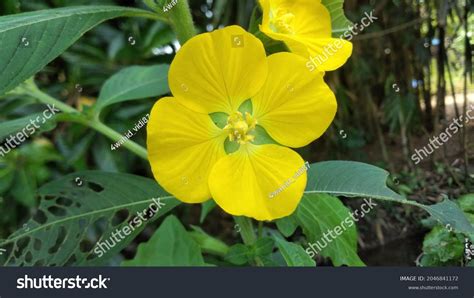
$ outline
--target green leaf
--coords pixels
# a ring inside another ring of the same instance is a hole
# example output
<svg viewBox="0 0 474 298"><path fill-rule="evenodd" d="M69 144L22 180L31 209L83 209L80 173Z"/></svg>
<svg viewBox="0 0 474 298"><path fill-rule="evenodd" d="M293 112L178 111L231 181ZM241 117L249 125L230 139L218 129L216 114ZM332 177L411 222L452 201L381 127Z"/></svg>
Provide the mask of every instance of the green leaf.
<svg viewBox="0 0 474 298"><path fill-rule="evenodd" d="M228 253L229 247L223 242L213 237L208 234L198 226L190 226L194 230L188 233L201 248L204 253L208 253L223 257Z"/></svg>
<svg viewBox="0 0 474 298"><path fill-rule="evenodd" d="M129 261L123 261L122 266L204 266L206 265L203 259L199 245L192 239L178 219L174 216L170 214L164 221L148 242L140 245L134 259Z"/></svg>
<svg viewBox="0 0 474 298"><path fill-rule="evenodd" d="M308 183L306 189L306 193L328 193L336 196L357 197L368 197L385 200L402 202L406 199L387 187L386 183L389 173L383 169L364 163L348 161L328 161L310 165L308 172Z"/></svg>
<svg viewBox="0 0 474 298"><path fill-rule="evenodd" d="M280 236L275 233L273 237L279 250L286 262L288 266L293 267L312 267L316 266L316 262L310 257L300 245L293 243L287 241Z"/></svg>
<svg viewBox="0 0 474 298"><path fill-rule="evenodd" d="M442 202L434 205L427 206L414 201L408 200L387 187L386 183L389 173L384 170L374 166L358 162L346 161L328 161L310 165L308 172L308 183L305 192L306 194L321 193L328 193L336 196L355 197L365 197L395 202L417 206L427 211L444 225L450 224L453 229L468 234L474 233L474 228L456 204L448 200Z"/></svg>
<svg viewBox="0 0 474 298"><path fill-rule="evenodd" d="M0 95L8 92L39 71L47 64L60 55L86 32L101 23L109 19L126 16L141 16L155 18L154 14L144 10L115 6L99 6L89 5L36 11L0 17L0 39L2 43L0 54Z"/></svg>
<svg viewBox="0 0 474 298"><path fill-rule="evenodd" d="M295 219L302 228L307 238L309 246L306 251L314 256L315 251L325 257L329 257L335 266L347 265L352 266L365 266L357 254L357 233L355 224L350 215L349 211L338 198L327 195L308 194L303 197L294 215ZM329 237L329 231L334 232L335 237ZM340 227L340 233L336 233L335 228ZM315 250L310 250L312 246Z"/></svg>
<svg viewBox="0 0 474 298"><path fill-rule="evenodd" d="M474 194L468 194L464 195L458 199L458 203L463 211L466 212L474 214Z"/></svg>
<svg viewBox="0 0 474 298"><path fill-rule="evenodd" d="M243 265L247 263L248 263L251 258L250 256L251 256L250 248L243 244L239 243L230 247L230 248L225 258L225 260L226 260L231 263L237 265Z"/></svg>
<svg viewBox="0 0 474 298"><path fill-rule="evenodd" d="M201 204L202 207L200 217L200 223L202 224L207 216L217 205L214 200L209 200Z"/></svg>
<svg viewBox="0 0 474 298"><path fill-rule="evenodd" d="M420 263L424 266L455 266L460 264L464 255L464 237L460 234L451 233L443 226L437 226L425 236L423 243L423 256Z"/></svg>
<svg viewBox="0 0 474 298"><path fill-rule="evenodd" d="M100 265L107 264L109 258L116 255L124 248L142 231L146 224L162 216L181 203L170 196L153 180L132 175L94 171L88 171L69 175L48 184L38 189L41 202L36 215L26 223L24 227L11 235L7 240L0 244L7 252L0 257L0 264L22 266L37 266ZM163 205L158 207L155 202L158 197ZM150 210L146 211L152 204L156 214ZM102 245L108 240L109 247ZM132 224L132 232L128 235L129 229ZM129 225L128 232L123 229ZM112 234L120 241L115 241ZM122 231L120 235L116 233Z"/></svg>
<svg viewBox="0 0 474 298"><path fill-rule="evenodd" d="M95 107L96 113L100 113L103 108L109 105L130 100L140 99L160 96L169 93L168 82L167 78L169 66L163 63L162 65L150 66L134 66L126 68L111 77L104 85L101 91Z"/></svg>
<svg viewBox="0 0 474 298"><path fill-rule="evenodd" d="M26 207L31 208L35 207L36 200L35 199L35 191L36 187L34 178L30 176L33 173L28 173L23 167L17 171L16 175L11 191L12 196L20 203Z"/></svg>
<svg viewBox="0 0 474 298"><path fill-rule="evenodd" d="M282 218L275 221L276 224L278 229L285 237L289 237L294 234L298 226L298 224L294 217L290 216L289 216Z"/></svg>
<svg viewBox="0 0 474 298"><path fill-rule="evenodd" d="M255 257L256 256L263 257L271 254L273 250L274 244L275 244L273 239L268 237L262 237L257 240L252 246L252 250Z"/></svg>
<svg viewBox="0 0 474 298"><path fill-rule="evenodd" d="M4 139L11 135L21 131L24 129L27 134L31 136L32 129L34 132L39 131L48 131L54 129L56 125L56 122L53 117L49 118L44 124L40 123L41 125L39 129L35 129L37 128L31 124L30 120L36 121L37 117L44 119L43 113L37 113L13 120L7 121L0 123L0 140ZM35 122L36 125L39 122ZM29 128L28 130L27 125Z"/></svg>
<svg viewBox="0 0 474 298"><path fill-rule="evenodd" d="M443 201L434 205L426 206L422 207L432 215L432 217L440 222L444 225L450 225L453 229L468 235L474 235L474 229L464 213L461 210L458 205L454 202L447 199Z"/></svg>
<svg viewBox="0 0 474 298"><path fill-rule="evenodd" d="M330 14L331 18L333 36L338 37L343 33L349 29L352 23L347 19L345 15L343 5L344 7L344 0L322 0L322 4L327 8Z"/></svg>

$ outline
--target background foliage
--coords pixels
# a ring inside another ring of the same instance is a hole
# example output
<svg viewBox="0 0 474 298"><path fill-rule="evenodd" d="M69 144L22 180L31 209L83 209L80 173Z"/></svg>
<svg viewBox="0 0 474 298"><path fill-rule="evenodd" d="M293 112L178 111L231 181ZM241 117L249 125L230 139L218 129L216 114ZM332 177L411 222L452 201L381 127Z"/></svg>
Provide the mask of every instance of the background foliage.
<svg viewBox="0 0 474 298"><path fill-rule="evenodd" d="M2 139L22 128L44 110L44 103L54 97L66 104L71 114L59 116L45 125L26 143L0 159L0 239L5 239L1 245L11 253L0 256L1 264L30 265L227 265L354 265L464 265L463 242L471 227L460 212L472 223L472 195L474 191L472 122L421 164L415 165L410 158L415 149L423 147L431 136L437 135L457 116L464 114L474 99L472 83L472 33L474 21L472 1L430 0L421 1L397 0L324 0L332 15L335 35L346 30L349 23L341 12L342 4L350 21L358 22L365 12L373 11L379 19L352 40L355 52L347 64L338 71L327 74L326 79L337 95L339 107L336 120L322 139L298 151L307 161L314 162L336 159L361 161L386 169L389 173L359 164L319 163L311 166L327 174L309 180L320 184L310 185L296 214L275 223L265 223L257 232L258 240L239 232L246 223L234 220L210 202L199 206L183 205L167 195L154 181L143 177L153 177L139 146L116 148L112 140L131 130L150 110L157 98L169 92L166 75L168 67L180 45L171 23L147 9L141 1L33 0L7 0L0 3L0 15L11 15L0 22L2 78L0 84L0 135ZM231 24L249 27L255 4L253 0L191 0L190 6L197 30L203 32ZM308 241L316 241L324 230L337 223L366 196L382 199L379 206L313 261L304 251ZM150 202L142 198L167 197L166 210L100 259L95 258L92 250L97 240L107 238L113 230L126 224L137 210L145 208ZM14 14L51 8L62 9L35 18L36 24L12 28L19 18ZM45 32L55 29L57 39L41 40L41 48L32 47ZM339 185L322 183L329 174L341 177ZM131 138L138 144L145 144L145 128ZM350 179L364 171L368 185ZM35 86L31 80L11 93L3 94L34 75ZM135 7L98 9L91 5L109 5ZM78 118L72 107L88 118ZM239 237L250 239L251 244L240 242ZM88 5L78 12L77 5Z"/></svg>

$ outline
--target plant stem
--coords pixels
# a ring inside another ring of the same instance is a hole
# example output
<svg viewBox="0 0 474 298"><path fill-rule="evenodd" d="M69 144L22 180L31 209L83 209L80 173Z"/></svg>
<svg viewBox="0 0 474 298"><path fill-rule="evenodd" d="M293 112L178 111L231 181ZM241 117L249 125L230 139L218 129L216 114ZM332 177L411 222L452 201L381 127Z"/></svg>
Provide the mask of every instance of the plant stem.
<svg viewBox="0 0 474 298"><path fill-rule="evenodd" d="M182 45L191 38L196 35L196 30L194 26L192 17L189 5L187 0L176 0L177 2L174 7L169 10L169 15L168 17L171 23L171 25L176 34L179 41Z"/></svg>
<svg viewBox="0 0 474 298"><path fill-rule="evenodd" d="M72 107L58 100L43 92L32 82L28 81L19 88L20 92L22 92L36 99L45 104L49 104L54 106L63 111L61 112L74 114L75 113L79 113L79 111Z"/></svg>
<svg viewBox="0 0 474 298"><path fill-rule="evenodd" d="M125 138L120 134L97 119L91 119L91 118L72 107L45 93L35 86L33 82L27 82L15 91L15 93L28 95L36 99L42 103L52 105L60 110L65 114L59 114L54 118L58 121L78 123L91 128L106 136L113 141L117 142L123 139L123 146L145 160L148 160L146 149L138 144L130 140Z"/></svg>
<svg viewBox="0 0 474 298"><path fill-rule="evenodd" d="M245 244L250 246L256 243L257 237L253 228L253 224L251 219L246 217L240 217L234 216L234 221L238 224L240 228L240 232L242 239ZM264 266L264 265L261 259L257 256L253 259L255 260L255 264L260 267Z"/></svg>
<svg viewBox="0 0 474 298"><path fill-rule="evenodd" d="M263 232L263 223L264 222L260 221L258 223L258 233L257 235L258 239L262 238Z"/></svg>
<svg viewBox="0 0 474 298"><path fill-rule="evenodd" d="M145 160L148 160L147 150L140 145L130 140L125 138L120 134L111 128L97 120L88 123L87 125L97 131L108 137L110 139L116 142L120 141L122 138L124 141L123 146L127 148L130 151L134 153L138 156Z"/></svg>
<svg viewBox="0 0 474 298"><path fill-rule="evenodd" d="M253 224L250 218L244 217L240 217L234 216L234 218L235 222L239 225L240 229L240 233L243 241L246 245L251 245L255 243L257 239L255 232L253 228Z"/></svg>

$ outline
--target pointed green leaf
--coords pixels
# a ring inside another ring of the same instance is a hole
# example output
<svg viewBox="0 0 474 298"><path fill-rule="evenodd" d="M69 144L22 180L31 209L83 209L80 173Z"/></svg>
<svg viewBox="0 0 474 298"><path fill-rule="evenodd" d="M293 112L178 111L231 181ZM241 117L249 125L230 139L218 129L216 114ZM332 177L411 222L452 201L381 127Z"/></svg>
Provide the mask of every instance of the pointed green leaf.
<svg viewBox="0 0 474 298"><path fill-rule="evenodd" d="M139 246L137 254L133 260L123 262L122 265L127 266L204 266L206 265L202 256L200 247L191 237L180 222L174 215L169 215L165 220L149 241Z"/></svg>
<svg viewBox="0 0 474 298"><path fill-rule="evenodd" d="M214 200L209 200L201 204L201 206L200 223L202 224L207 216L217 205Z"/></svg>
<svg viewBox="0 0 474 298"><path fill-rule="evenodd" d="M132 100L160 96L169 93L167 76L168 76L169 65L164 65L146 66L134 66L126 68L111 77L104 85L101 91L95 107L97 114L105 107L112 104Z"/></svg>
<svg viewBox="0 0 474 298"><path fill-rule="evenodd" d="M294 217L290 216L289 216L282 218L275 221L276 224L278 229L285 237L289 237L294 234L298 226L298 224Z"/></svg>
<svg viewBox="0 0 474 298"><path fill-rule="evenodd" d="M279 250L286 262L288 266L293 267L304 267L302 266L312 267L317 266L315 262L305 251L300 245L293 243L287 241L281 237L273 234L273 237Z"/></svg>
<svg viewBox="0 0 474 298"><path fill-rule="evenodd" d="M135 16L156 17L152 13L142 10L116 6L98 6L90 5L86 6L69 7L37 11L0 17L0 95L8 92L33 75L54 59L60 55L86 32L101 23L109 19L126 16Z"/></svg>
<svg viewBox="0 0 474 298"><path fill-rule="evenodd" d="M31 121L36 121L36 119L44 119L43 113L37 113L20 118L12 120L6 121L0 123L0 140L2 140L13 134L14 134L23 130L29 135L31 135L37 131L47 131L55 128L56 124L55 118L53 117L43 124L42 123L34 122L36 126L40 125L40 128L36 129L36 127L31 124Z"/></svg>
<svg viewBox="0 0 474 298"><path fill-rule="evenodd" d="M414 201L408 200L387 187L386 183L389 173L384 170L374 166L358 162L346 161L328 161L310 165L308 172L308 182L305 193L307 194L320 193L328 193L336 196L355 197L365 197L395 202L417 206L427 211L444 225L450 224L453 229L468 234L474 234L474 228L463 213L456 204L447 200L437 204L428 206Z"/></svg>
<svg viewBox="0 0 474 298"><path fill-rule="evenodd" d="M311 252L330 258L335 266L347 265L352 266L365 266L357 254L357 233L355 224L350 215L349 211L338 198L322 194L309 194L304 196L297 209L294 216L306 236L309 243L306 252L311 251L311 246L316 248ZM330 231L334 233L335 227L340 227L342 232L334 238L329 236Z"/></svg>

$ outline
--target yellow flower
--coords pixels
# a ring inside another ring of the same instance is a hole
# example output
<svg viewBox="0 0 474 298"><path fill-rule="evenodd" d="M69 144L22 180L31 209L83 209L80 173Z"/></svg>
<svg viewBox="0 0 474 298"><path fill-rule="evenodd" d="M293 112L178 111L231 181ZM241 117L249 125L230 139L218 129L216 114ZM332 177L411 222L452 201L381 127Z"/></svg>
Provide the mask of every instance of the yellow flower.
<svg viewBox="0 0 474 298"><path fill-rule="evenodd" d="M259 0L263 11L263 18L260 26L260 30L273 39L283 41L291 51L310 60L306 63L310 70L328 71L336 69L343 65L352 54L352 44L346 40L331 37L331 21L329 12L319 0Z"/></svg>
<svg viewBox="0 0 474 298"><path fill-rule="evenodd" d="M180 49L170 67L169 84L174 97L161 98L152 109L148 126L148 146L149 158L154 176L164 189L182 201L189 203L200 203L212 198L223 209L230 214L247 216L260 220L271 220L289 215L295 210L303 194L307 180L303 158L287 147L303 147L323 134L334 118L337 106L334 94L324 82L321 73L309 73L305 67L305 59L291 53L279 53L266 57L263 45L259 40L238 26L231 26L213 32L199 35L191 39ZM277 144L269 140L269 135Z"/></svg>

